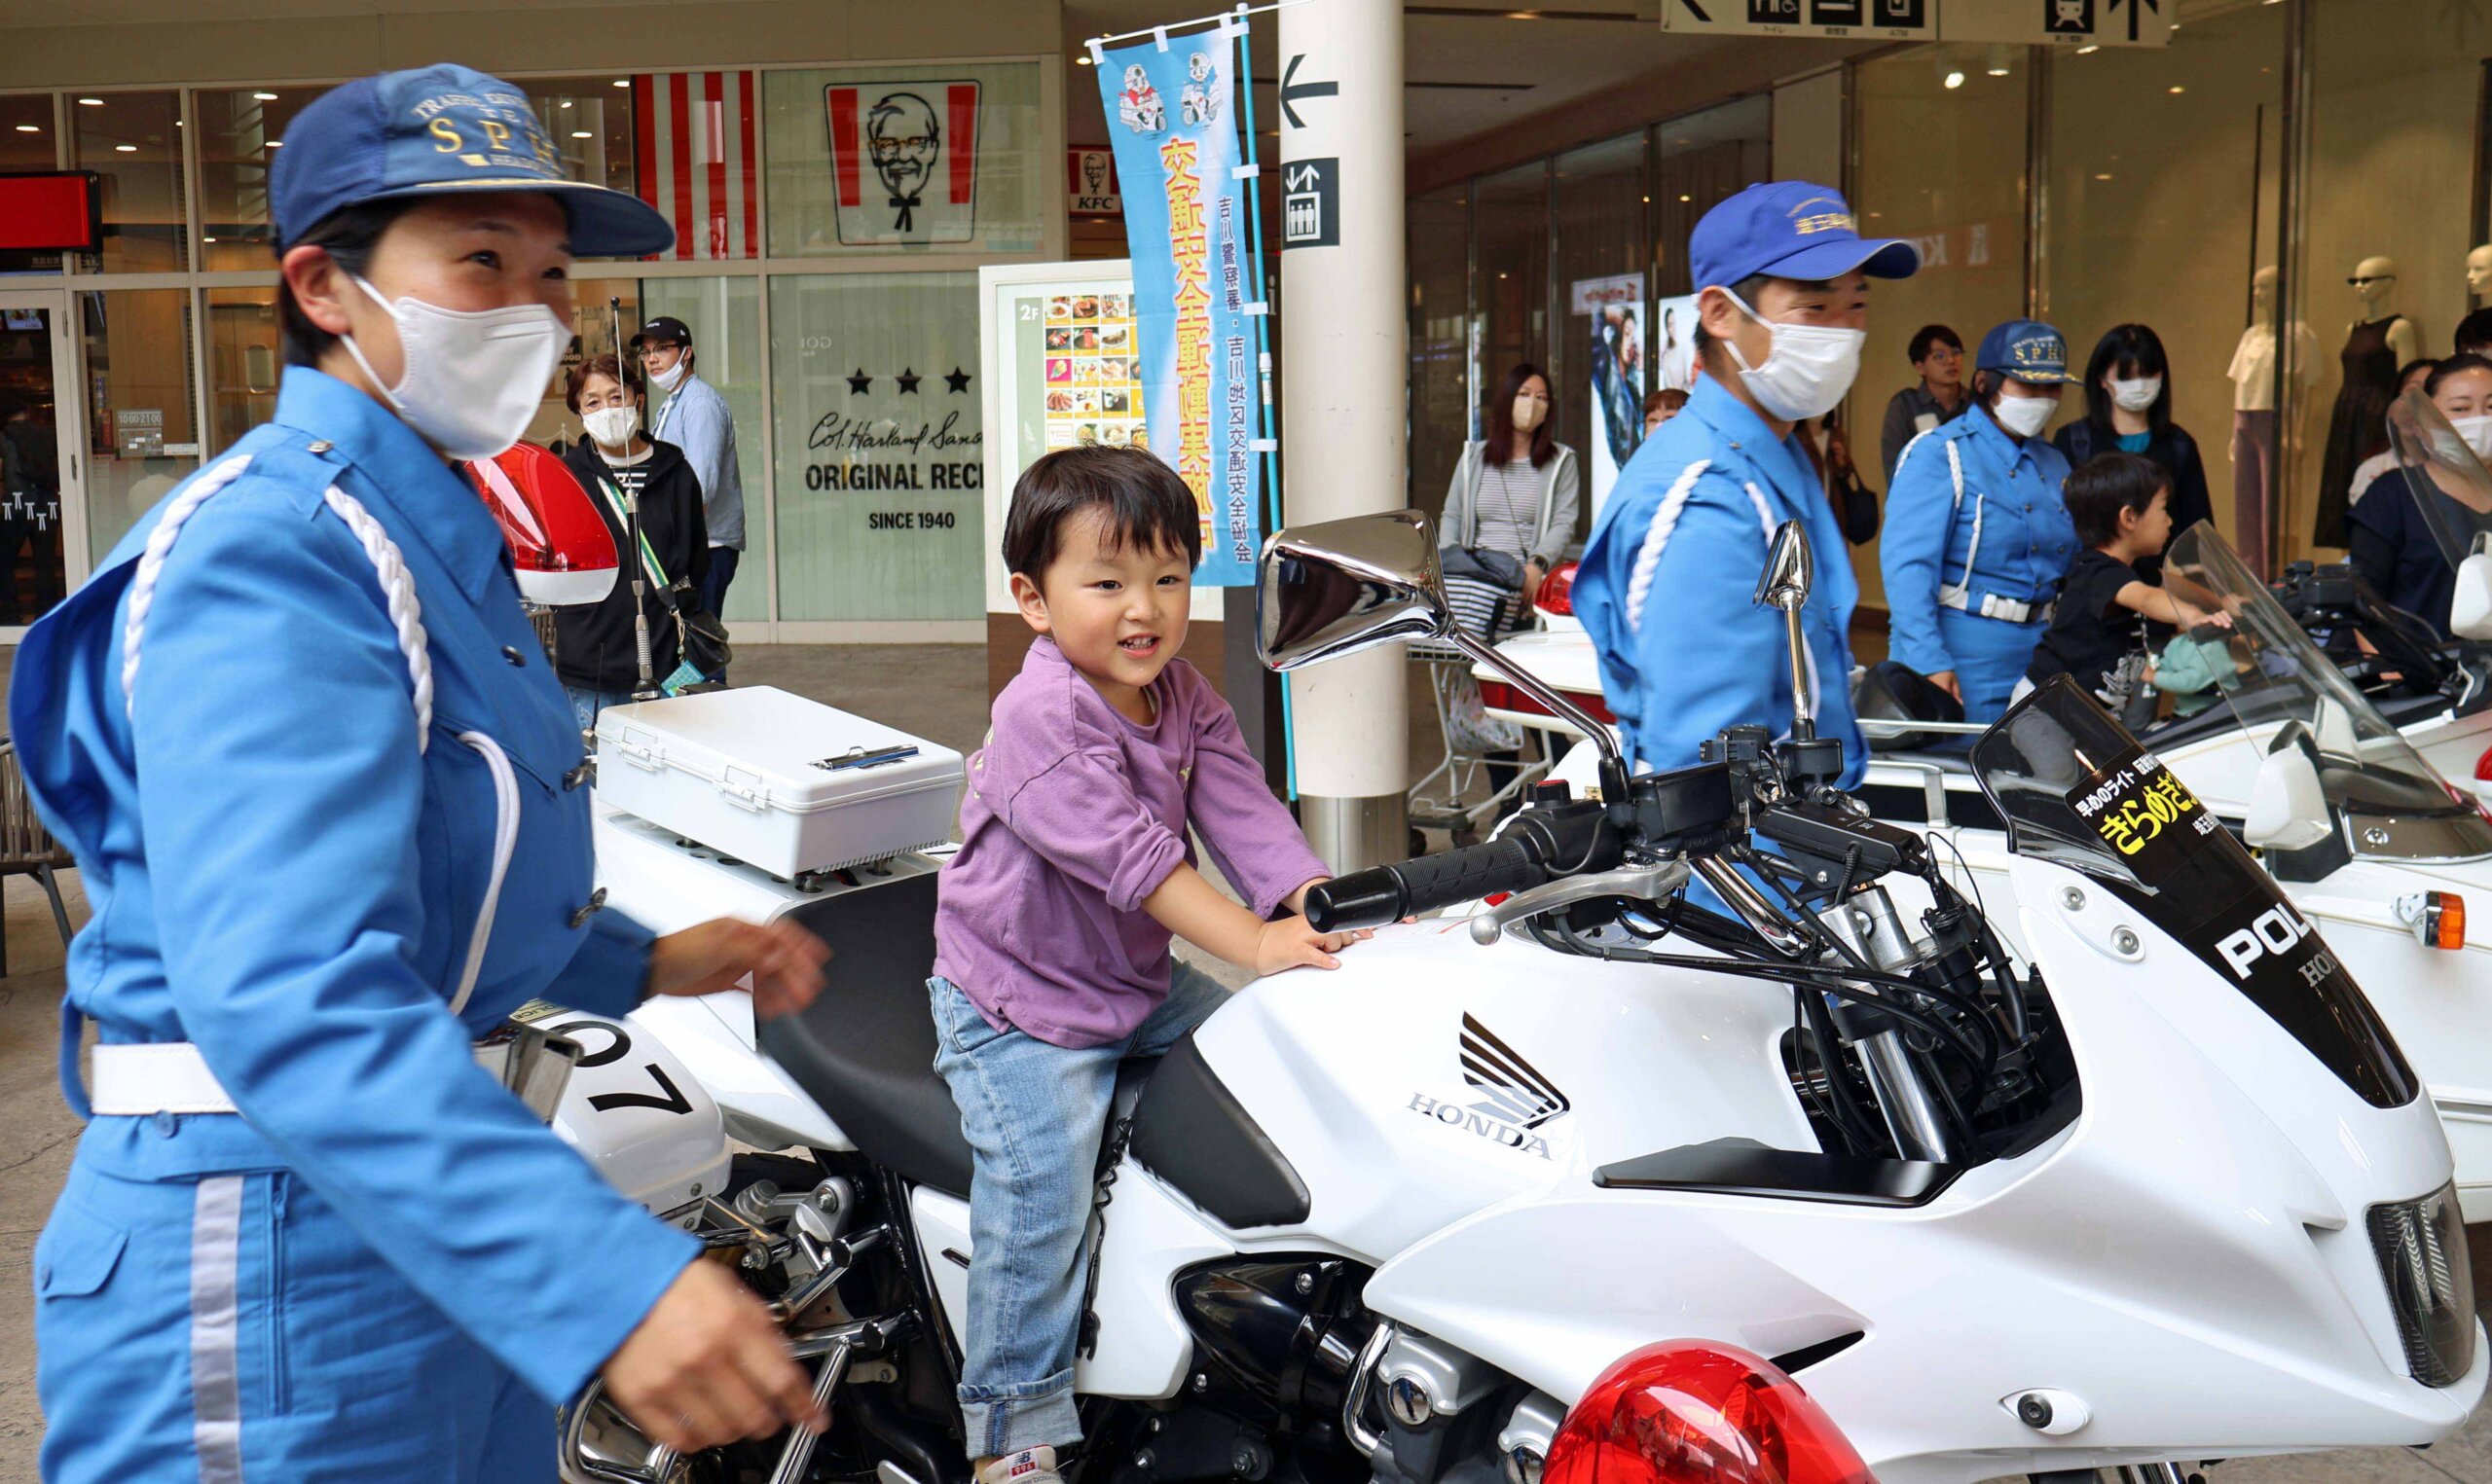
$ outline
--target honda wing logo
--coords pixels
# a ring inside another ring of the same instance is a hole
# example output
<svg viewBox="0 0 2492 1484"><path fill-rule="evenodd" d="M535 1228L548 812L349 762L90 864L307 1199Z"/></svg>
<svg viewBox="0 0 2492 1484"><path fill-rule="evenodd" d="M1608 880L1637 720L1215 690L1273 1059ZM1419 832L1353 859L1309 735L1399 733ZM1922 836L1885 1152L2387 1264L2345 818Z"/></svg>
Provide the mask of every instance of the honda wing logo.
<svg viewBox="0 0 2492 1484"><path fill-rule="evenodd" d="M1547 1140L1538 1132L1544 1125L1569 1111L1572 1104L1562 1091L1471 1015L1464 1014L1458 1040L1458 1056L1465 1084L1479 1096L1468 1104L1440 1100L1424 1093L1413 1093L1409 1108L1441 1123L1511 1148L1552 1159Z"/></svg>

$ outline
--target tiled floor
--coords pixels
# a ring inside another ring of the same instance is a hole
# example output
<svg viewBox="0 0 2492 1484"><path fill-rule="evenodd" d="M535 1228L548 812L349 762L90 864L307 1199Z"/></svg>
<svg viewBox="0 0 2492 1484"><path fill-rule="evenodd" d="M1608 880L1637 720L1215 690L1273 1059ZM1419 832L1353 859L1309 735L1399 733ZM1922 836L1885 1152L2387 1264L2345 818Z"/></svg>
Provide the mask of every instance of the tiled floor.
<svg viewBox="0 0 2492 1484"><path fill-rule="evenodd" d="M60 948L39 890L25 878L5 882L5 927L10 973L0 980L0 1484L31 1484L41 1421L33 1392L28 1253L65 1172L77 1127L61 1103L55 1078L56 1006L62 986ZM842 705L964 751L977 746L985 728L985 657L981 647L748 647L740 652L735 677L744 684L771 684ZM2492 1411L2486 1411L2460 1435L2423 1453L2393 1450L2231 1464L2210 1476L2216 1484L2492 1484ZM2476 1229L2477 1290L2492 1299L2492 1229ZM1429 716L1423 698L1413 694L1412 752L1422 752ZM85 921L74 871L66 878L75 922ZM0 688L4 690L9 651L0 648Z"/></svg>

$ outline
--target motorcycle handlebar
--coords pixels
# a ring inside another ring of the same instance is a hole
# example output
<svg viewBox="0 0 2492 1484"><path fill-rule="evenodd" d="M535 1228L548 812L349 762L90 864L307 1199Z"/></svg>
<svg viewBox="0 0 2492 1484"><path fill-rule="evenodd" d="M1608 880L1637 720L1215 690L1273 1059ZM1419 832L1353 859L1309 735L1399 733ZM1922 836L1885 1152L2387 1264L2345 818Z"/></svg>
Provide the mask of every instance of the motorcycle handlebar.
<svg viewBox="0 0 2492 1484"><path fill-rule="evenodd" d="M1499 892L1518 892L1547 882L1553 873L1521 838L1507 837L1471 847L1337 877L1308 891L1303 910L1311 926L1326 932L1374 927Z"/></svg>

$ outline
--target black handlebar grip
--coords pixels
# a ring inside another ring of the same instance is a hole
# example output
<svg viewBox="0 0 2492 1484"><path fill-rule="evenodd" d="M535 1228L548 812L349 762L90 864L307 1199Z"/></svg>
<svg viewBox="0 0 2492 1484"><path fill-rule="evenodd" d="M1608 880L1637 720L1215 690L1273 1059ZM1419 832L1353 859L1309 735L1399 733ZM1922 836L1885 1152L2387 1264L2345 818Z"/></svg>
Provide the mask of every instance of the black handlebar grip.
<svg viewBox="0 0 2492 1484"><path fill-rule="evenodd" d="M1304 907L1309 923L1322 932L1379 926L1409 917L1499 892L1521 891L1544 883L1551 873L1524 840L1509 838L1338 878L1308 891Z"/></svg>

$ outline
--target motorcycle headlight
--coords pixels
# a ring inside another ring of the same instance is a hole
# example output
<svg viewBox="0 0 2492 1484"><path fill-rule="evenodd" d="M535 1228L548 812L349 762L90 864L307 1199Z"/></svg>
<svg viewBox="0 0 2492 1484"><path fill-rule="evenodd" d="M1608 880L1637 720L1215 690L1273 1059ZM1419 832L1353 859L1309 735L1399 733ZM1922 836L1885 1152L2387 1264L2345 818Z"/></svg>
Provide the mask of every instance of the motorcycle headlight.
<svg viewBox="0 0 2492 1484"><path fill-rule="evenodd" d="M2376 1206L2368 1213L2367 1228L2385 1279L2411 1376L2428 1387L2448 1388L2470 1372L2474 1359L2475 1328L2474 1297L2466 1234L2454 1182L2420 1200Z"/></svg>

